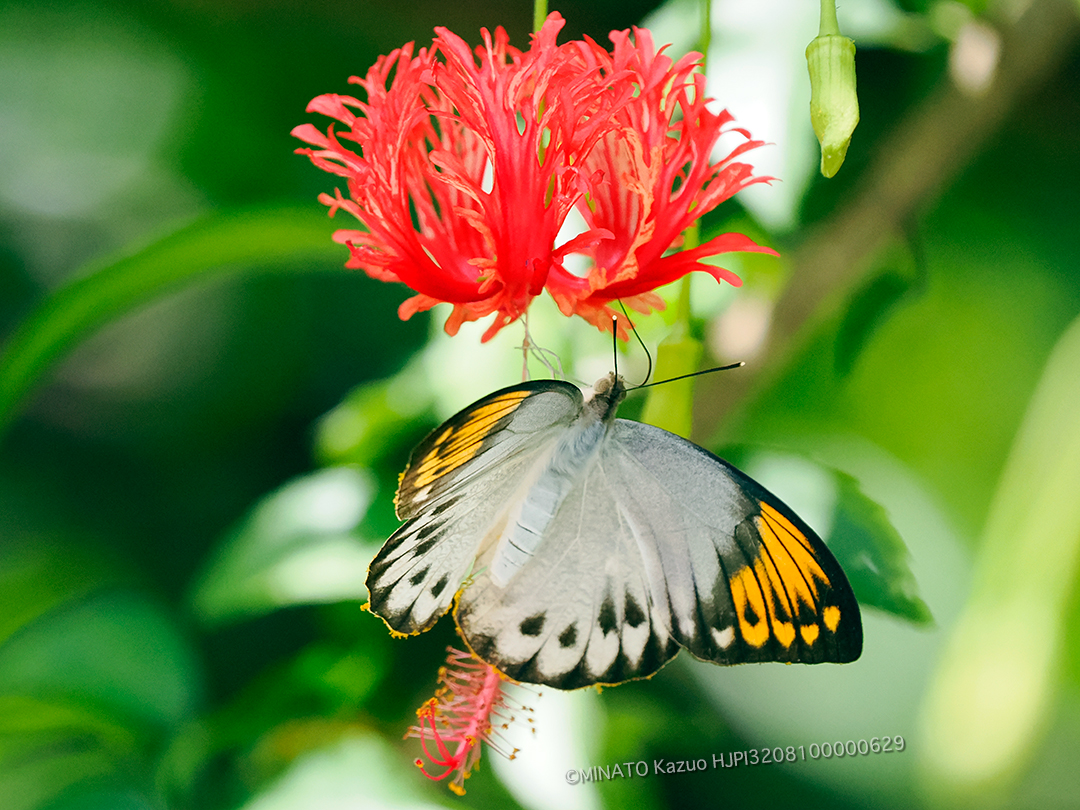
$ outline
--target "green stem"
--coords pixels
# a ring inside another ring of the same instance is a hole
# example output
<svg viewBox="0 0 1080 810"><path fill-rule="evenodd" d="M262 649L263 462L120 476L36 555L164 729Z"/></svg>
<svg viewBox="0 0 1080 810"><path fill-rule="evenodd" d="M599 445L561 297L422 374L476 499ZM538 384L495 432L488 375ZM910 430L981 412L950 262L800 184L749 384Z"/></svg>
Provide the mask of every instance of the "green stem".
<svg viewBox="0 0 1080 810"><path fill-rule="evenodd" d="M689 334L690 328L691 306L691 277L688 273L681 280L679 295L676 307L676 317L672 334L681 338ZM700 242L700 221L695 221L685 230L683 250L693 250Z"/></svg>
<svg viewBox="0 0 1080 810"><path fill-rule="evenodd" d="M533 32L538 32L542 26L548 15L548 5L547 0L534 0L534 9Z"/></svg>
<svg viewBox="0 0 1080 810"><path fill-rule="evenodd" d="M834 35L840 34L836 12L835 0L821 0L820 9L819 36Z"/></svg>
<svg viewBox="0 0 1080 810"><path fill-rule="evenodd" d="M701 18L701 28L698 45L698 49L702 56L702 65L701 69L704 74L705 66L707 60L711 42L711 4L712 0L700 0Z"/></svg>

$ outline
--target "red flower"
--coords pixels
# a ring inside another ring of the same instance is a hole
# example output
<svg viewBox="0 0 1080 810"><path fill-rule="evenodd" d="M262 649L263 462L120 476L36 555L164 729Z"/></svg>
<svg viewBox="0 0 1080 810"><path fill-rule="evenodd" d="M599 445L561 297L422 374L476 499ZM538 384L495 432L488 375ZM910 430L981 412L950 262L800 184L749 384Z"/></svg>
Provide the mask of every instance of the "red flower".
<svg viewBox="0 0 1080 810"><path fill-rule="evenodd" d="M421 758L414 762L429 779L440 780L454 773L448 787L456 793L464 795L464 782L480 759L481 751L480 743L485 742L499 753L511 759L515 758L518 749L503 750L496 738L498 734L492 720L501 721L499 728L505 729L514 718L501 713L509 704L502 690L506 678L492 667L459 650L448 648L447 665L439 669L439 686L435 696L416 711L420 722L409 729L405 736L419 738L426 758L431 765L443 768L442 773L430 773Z"/></svg>
<svg viewBox="0 0 1080 810"><path fill-rule="evenodd" d="M431 47L414 54L411 44L378 60L364 79L351 78L366 91L366 101L334 94L316 97L307 109L334 117L345 129L323 133L308 123L292 133L315 148L298 149L319 167L346 178L349 197L320 195L333 214L340 207L357 217L368 230L338 230L334 239L350 247L349 265L378 279L403 282L418 293L400 306L403 319L445 300L455 307L445 327L453 335L462 323L496 313L484 339L521 316L545 286L566 315L578 313L603 329L609 328L608 303L621 298L642 312L663 304L652 290L698 268L737 284L734 274L697 262L703 257L733 250L773 252L738 234L723 235L687 253L665 256L686 226L746 185L764 180L734 158L761 143L748 140L716 164L709 154L731 116L708 112L694 53L676 62L654 50L648 31L613 32L611 54L589 39L556 45L563 18L552 12L526 53L510 47L502 27L473 53L462 39L441 27ZM585 232L556 248L559 231L575 206L589 224ZM567 255L584 254L593 264L583 279L565 269Z"/></svg>

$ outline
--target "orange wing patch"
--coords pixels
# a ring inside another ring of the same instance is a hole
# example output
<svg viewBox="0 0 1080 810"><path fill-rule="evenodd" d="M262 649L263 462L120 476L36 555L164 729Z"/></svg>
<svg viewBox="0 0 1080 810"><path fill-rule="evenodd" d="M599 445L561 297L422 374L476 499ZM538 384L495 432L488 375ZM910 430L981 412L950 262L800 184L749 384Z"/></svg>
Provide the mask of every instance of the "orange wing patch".
<svg viewBox="0 0 1080 810"><path fill-rule="evenodd" d="M796 615L800 601L817 613L818 582L828 587L831 583L815 557L808 539L786 518L768 503L761 503L761 515L756 520L760 536L768 556L774 563L780 586L788 597L792 615Z"/></svg>
<svg viewBox="0 0 1080 810"><path fill-rule="evenodd" d="M830 587L830 581L818 561L808 538L771 505L761 502L761 513L755 521L763 548L751 566L743 566L728 580L742 637L752 647L761 648L772 635L785 648L790 648L800 634L804 644L812 646L820 636L820 625L814 622L800 623L800 603L821 620L830 632L835 633L840 621L840 609L832 605L820 608L821 589Z"/></svg>
<svg viewBox="0 0 1080 810"><path fill-rule="evenodd" d="M769 585L768 601L771 619L777 639L787 648L796 637L790 621L798 621L800 601L817 615L830 632L835 633L839 625L841 616L840 608L834 605L819 606L821 589L831 587L831 582L819 563L808 538L785 517L769 504L761 502L761 513L756 522L764 549L760 558L754 562L761 583ZM818 640L821 630L818 623L807 623L799 626L799 632L807 645L811 646Z"/></svg>
<svg viewBox="0 0 1080 810"><path fill-rule="evenodd" d="M831 632L835 632L839 623L841 615L839 608L834 606L827 606L823 612L823 618L826 625Z"/></svg>
<svg viewBox="0 0 1080 810"><path fill-rule="evenodd" d="M767 642L770 634L765 601L758 579L749 567L744 566L728 580L742 637L751 647L760 648Z"/></svg>
<svg viewBox="0 0 1080 810"><path fill-rule="evenodd" d="M525 390L510 392L471 411L461 423L447 426L434 440L428 453L405 472L411 488L421 489L474 458L496 423L514 411L532 392Z"/></svg>

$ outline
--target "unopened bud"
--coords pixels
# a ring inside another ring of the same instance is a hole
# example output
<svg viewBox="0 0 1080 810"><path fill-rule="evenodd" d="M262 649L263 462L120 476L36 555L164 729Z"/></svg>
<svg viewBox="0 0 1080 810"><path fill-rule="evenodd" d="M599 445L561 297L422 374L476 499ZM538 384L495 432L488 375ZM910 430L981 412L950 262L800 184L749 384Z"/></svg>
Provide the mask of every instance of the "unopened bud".
<svg viewBox="0 0 1080 810"><path fill-rule="evenodd" d="M855 65L855 46L853 40L838 34L827 34L816 37L806 49L811 87L811 122L821 147L821 172L826 177L833 177L843 164L852 134L859 120Z"/></svg>

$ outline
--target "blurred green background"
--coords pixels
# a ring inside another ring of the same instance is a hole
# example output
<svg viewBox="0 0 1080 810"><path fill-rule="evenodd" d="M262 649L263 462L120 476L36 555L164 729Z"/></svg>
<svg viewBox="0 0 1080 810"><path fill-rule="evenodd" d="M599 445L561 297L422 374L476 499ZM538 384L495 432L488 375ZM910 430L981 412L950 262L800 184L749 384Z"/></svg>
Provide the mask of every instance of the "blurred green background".
<svg viewBox="0 0 1080 810"><path fill-rule="evenodd" d="M182 0L175 2L7 2L0 10L0 523L0 806L6 810L179 810L468 806L578 809L606 807L1080 807L1080 614L1075 587L1080 530L1080 56L1077 3L854 0L840 9L840 27L857 41L862 121L838 178L821 180L808 116L804 48L817 32L817 5L806 0L714 1L709 91L768 146L754 160L782 180L724 205L702 228L744 230L783 254L725 262L745 278L740 291L694 282L694 327L716 361L747 360L747 368L698 383L696 436L775 490L831 542L864 603L865 654L846 667L714 667L681 657L648 682L569 694L523 689L515 698L536 710L536 730L513 763L487 751L462 800L411 767L418 745L400 738L433 688L453 624L406 641L391 641L382 623L361 610L366 563L396 526L391 503L397 475L423 432L477 396L521 378L518 329L481 348L476 329L447 340L439 312L400 323L395 308L409 293L342 268L346 256L316 198L335 181L292 152L306 104L408 40L428 43L437 24L479 43L479 27L502 25L525 47L533 9L492 4ZM568 21L563 38L646 23L677 52L692 47L700 32L694 3L596 2L557 5ZM667 775L652 772L654 760L699 760L752 748L818 744L903 735L904 751ZM564 324L540 303L530 329L588 383L610 368L608 342L584 323ZM567 786L567 770L647 761L650 776ZM652 347L666 334L662 315L640 326ZM633 346L620 364L640 376L646 362Z"/></svg>

